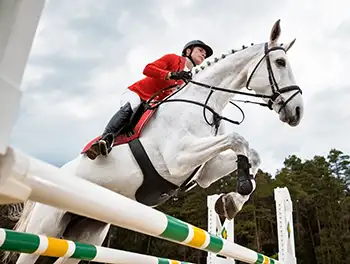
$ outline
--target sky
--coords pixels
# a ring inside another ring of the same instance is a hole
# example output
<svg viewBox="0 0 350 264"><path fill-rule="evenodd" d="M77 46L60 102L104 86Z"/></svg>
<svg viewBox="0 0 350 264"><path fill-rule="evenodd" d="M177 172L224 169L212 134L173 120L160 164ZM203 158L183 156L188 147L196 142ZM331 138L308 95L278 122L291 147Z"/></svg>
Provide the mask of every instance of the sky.
<svg viewBox="0 0 350 264"><path fill-rule="evenodd" d="M245 45L267 41L274 22L281 18L281 42L287 43L296 37L296 42L288 54L297 83L302 88L305 106L304 117L299 126L293 128L280 122L277 115L273 112L255 105L242 105L247 119L239 126L227 125L228 131L236 131L245 137L251 146L259 152L262 160L261 169L273 174L282 166L285 158L293 154L303 159L311 158L315 155L326 155L332 147L350 154L350 142L348 138L350 130L350 33L350 2L345 0L332 1L316 0L305 1L267 0L262 3L251 0L240 1L230 0L179 0L175 1L145 0L128 1L120 0L81 0L71 1L65 0L47 1L39 24L22 82L24 93L20 110L12 134L11 145L47 162L60 166L77 156L86 143L103 131L104 126L119 107L119 94L129 85L143 77L142 70L146 64L168 53L180 53L185 43L193 39L202 39L214 49L214 56L218 56L233 48L238 49ZM225 113L233 119L237 112L229 106Z"/></svg>

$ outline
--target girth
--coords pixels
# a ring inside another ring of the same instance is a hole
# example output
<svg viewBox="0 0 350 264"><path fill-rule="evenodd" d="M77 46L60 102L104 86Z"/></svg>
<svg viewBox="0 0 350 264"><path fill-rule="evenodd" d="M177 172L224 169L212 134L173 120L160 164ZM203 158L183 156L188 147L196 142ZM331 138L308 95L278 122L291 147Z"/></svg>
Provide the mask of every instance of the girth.
<svg viewBox="0 0 350 264"><path fill-rule="evenodd" d="M141 185L136 192L135 197L137 201L148 206L157 206L165 202L170 198L177 194L194 176L200 167L199 165L186 180L179 186L172 183L163 178L155 169L147 154L138 137L128 143L131 150L143 174L143 181Z"/></svg>

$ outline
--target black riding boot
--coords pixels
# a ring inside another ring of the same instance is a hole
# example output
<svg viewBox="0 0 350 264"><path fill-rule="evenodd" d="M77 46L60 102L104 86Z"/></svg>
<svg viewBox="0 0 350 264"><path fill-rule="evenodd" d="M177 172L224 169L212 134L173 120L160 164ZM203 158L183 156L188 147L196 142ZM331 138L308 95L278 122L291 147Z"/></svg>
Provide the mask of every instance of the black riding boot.
<svg viewBox="0 0 350 264"><path fill-rule="evenodd" d="M131 116L133 112L130 103L126 103L110 120L105 129L102 135L101 139L92 144L88 151L86 153L89 158L93 160L101 154L107 156L111 149L115 138L128 123Z"/></svg>

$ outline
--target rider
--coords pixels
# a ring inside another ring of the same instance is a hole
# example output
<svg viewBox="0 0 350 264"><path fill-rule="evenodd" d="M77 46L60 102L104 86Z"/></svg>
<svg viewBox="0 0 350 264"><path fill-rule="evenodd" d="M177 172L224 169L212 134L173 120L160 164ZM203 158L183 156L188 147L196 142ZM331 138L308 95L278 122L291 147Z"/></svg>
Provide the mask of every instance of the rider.
<svg viewBox="0 0 350 264"><path fill-rule="evenodd" d="M121 96L121 108L110 120L105 129L100 140L96 141L86 152L87 156L93 160L100 154L107 156L111 149L115 137L122 129L126 125L132 114L142 101L146 101L159 91L172 85L182 85L185 79L186 82L192 78L191 69L196 65L201 64L204 60L213 54L212 48L200 40L194 40L187 43L182 50L182 57L175 54L167 54L153 62L146 65L142 73L147 76L133 84L126 89ZM165 90L159 94L155 99L160 101L173 92L172 90Z"/></svg>

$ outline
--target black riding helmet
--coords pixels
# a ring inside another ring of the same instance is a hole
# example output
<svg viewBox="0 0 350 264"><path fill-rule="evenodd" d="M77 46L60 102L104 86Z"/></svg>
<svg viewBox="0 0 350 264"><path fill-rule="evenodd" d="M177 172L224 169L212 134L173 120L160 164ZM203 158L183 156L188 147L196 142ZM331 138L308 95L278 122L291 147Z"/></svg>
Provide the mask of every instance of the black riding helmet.
<svg viewBox="0 0 350 264"><path fill-rule="evenodd" d="M187 56L191 61L194 64L192 65L196 65L191 57L192 53L194 47L202 47L206 52L206 58L210 58L208 57L212 56L213 52L212 48L203 42L204 41L198 40L193 40L189 42L184 46L184 47L182 51L182 56L185 56L186 58L186 51L189 47L191 50L191 52L189 56Z"/></svg>

